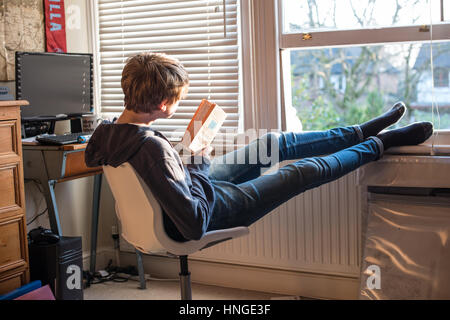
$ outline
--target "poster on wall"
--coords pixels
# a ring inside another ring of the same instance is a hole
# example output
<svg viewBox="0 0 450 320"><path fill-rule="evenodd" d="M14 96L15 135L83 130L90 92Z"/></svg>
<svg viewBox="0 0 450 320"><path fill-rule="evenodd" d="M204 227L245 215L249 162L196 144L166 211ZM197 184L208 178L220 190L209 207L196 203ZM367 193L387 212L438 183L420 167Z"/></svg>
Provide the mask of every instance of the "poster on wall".
<svg viewBox="0 0 450 320"><path fill-rule="evenodd" d="M15 81L15 51L45 51L44 9L43 0L23 0L19 1L0 1L0 81Z"/></svg>
<svg viewBox="0 0 450 320"><path fill-rule="evenodd" d="M46 46L47 52L67 52L66 41L66 33L64 5L64 0L44 0L45 6L45 18L46 40Z"/></svg>

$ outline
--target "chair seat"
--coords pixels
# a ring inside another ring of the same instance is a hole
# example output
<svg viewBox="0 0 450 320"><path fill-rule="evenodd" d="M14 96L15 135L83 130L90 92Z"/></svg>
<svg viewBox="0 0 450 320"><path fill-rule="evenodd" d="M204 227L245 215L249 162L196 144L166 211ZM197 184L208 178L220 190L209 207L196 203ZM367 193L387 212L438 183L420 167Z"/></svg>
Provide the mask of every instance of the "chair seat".
<svg viewBox="0 0 450 320"><path fill-rule="evenodd" d="M161 243L169 253L180 256L185 255L189 255L198 251L227 240L243 236L249 234L249 229L246 227L235 227L233 228L216 230L207 232L203 235L201 239L197 240L192 240L184 242L178 242L173 240L166 235L159 238Z"/></svg>

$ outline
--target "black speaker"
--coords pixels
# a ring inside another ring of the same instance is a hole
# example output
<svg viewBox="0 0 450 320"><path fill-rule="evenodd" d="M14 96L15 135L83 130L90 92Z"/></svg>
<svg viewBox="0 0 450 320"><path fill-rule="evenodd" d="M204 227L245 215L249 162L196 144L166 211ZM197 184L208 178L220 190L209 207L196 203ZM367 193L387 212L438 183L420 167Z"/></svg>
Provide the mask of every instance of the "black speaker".
<svg viewBox="0 0 450 320"><path fill-rule="evenodd" d="M83 300L83 281L82 248L82 241L81 237L60 237L59 241L54 244L29 242L30 276L31 280L41 280L43 285L49 284L57 300Z"/></svg>
<svg viewBox="0 0 450 320"><path fill-rule="evenodd" d="M78 118L74 118L70 119L71 133L78 133L83 131L82 122L82 118L80 117L76 117Z"/></svg>

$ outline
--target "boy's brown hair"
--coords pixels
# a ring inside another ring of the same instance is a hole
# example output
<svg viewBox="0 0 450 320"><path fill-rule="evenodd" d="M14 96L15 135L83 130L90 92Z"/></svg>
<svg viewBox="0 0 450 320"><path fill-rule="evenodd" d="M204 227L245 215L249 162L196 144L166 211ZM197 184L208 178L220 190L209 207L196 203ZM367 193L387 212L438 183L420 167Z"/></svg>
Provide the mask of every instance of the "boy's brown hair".
<svg viewBox="0 0 450 320"><path fill-rule="evenodd" d="M121 85L125 96L124 98L125 108L133 111L137 113L150 113L157 110L157 108L163 101L167 100L167 104L172 104L178 101L181 97L183 90L189 83L188 73L178 60L161 53L152 53L151 52L138 54L128 59L122 73Z"/></svg>

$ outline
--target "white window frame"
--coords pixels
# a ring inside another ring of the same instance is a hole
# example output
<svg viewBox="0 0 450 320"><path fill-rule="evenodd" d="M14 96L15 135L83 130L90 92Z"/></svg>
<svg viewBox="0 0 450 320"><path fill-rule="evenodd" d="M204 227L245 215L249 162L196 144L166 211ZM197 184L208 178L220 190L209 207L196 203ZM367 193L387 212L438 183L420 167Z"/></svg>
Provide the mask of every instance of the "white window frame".
<svg viewBox="0 0 450 320"><path fill-rule="evenodd" d="M292 103L290 73L290 60L289 49L307 49L311 48L366 45L408 42L419 42L430 41L430 26L410 26L388 27L370 28L346 30L324 31L317 30L305 33L284 33L282 24L283 22L283 0L276 0L278 9L278 31L279 47L282 63L286 68L281 76L283 84L282 92L285 98L282 102L283 109L289 108L293 108ZM450 40L450 22L438 24L432 24L432 41L446 40ZM286 130L286 117L282 117L282 124L283 130ZM307 40L303 40L304 35L308 35ZM449 131L440 129L435 131ZM440 19L443 21L442 14Z"/></svg>
<svg viewBox="0 0 450 320"><path fill-rule="evenodd" d="M281 129L281 123L283 108L281 108L281 67L279 53L277 0L241 0L243 52L243 89L244 93L243 108L245 125L243 129L255 129L260 133L265 131Z"/></svg>

